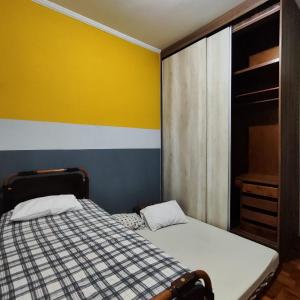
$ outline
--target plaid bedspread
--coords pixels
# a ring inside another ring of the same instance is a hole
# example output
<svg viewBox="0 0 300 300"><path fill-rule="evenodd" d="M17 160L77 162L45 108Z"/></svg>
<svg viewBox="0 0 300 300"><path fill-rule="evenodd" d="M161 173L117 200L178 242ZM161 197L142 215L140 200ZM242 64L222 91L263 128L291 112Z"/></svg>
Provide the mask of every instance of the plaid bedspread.
<svg viewBox="0 0 300 300"><path fill-rule="evenodd" d="M89 200L81 200L84 210L70 212L55 216L50 216L28 221L13 223L9 221L12 212L5 213L0 220L0 299L125 299L148 299L157 294L170 285L171 281L188 271L172 258L133 231L129 230L110 217L110 215Z"/></svg>

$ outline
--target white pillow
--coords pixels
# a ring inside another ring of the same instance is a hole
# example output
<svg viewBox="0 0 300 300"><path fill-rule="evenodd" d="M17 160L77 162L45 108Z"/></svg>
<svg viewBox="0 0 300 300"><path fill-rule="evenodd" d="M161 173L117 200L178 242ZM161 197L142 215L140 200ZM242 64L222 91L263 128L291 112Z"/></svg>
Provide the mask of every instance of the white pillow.
<svg viewBox="0 0 300 300"><path fill-rule="evenodd" d="M144 221L138 214L134 213L122 213L120 214L113 214L112 217L117 221L126 227L132 230L134 230L141 229L145 227L145 223Z"/></svg>
<svg viewBox="0 0 300 300"><path fill-rule="evenodd" d="M36 198L19 203L14 209L12 214L11 221L18 221L29 220L45 216L51 215L55 215L63 213L68 211L72 211L82 209L82 206L75 197L76 196L69 194L70 195L56 195Z"/></svg>
<svg viewBox="0 0 300 300"><path fill-rule="evenodd" d="M176 200L171 201L162 203L149 206L141 210L140 213L150 229L153 231L168 226L183 223L187 223L186 217L184 213L178 204Z"/></svg>

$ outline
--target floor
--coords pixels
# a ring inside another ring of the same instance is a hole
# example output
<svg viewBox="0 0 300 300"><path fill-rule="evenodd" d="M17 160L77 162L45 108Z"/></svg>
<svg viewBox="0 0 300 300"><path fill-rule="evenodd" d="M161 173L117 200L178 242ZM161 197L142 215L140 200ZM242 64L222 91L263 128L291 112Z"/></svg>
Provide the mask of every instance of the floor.
<svg viewBox="0 0 300 300"><path fill-rule="evenodd" d="M265 294L260 300L300 300L300 257L299 259L284 263L281 267L277 277Z"/></svg>

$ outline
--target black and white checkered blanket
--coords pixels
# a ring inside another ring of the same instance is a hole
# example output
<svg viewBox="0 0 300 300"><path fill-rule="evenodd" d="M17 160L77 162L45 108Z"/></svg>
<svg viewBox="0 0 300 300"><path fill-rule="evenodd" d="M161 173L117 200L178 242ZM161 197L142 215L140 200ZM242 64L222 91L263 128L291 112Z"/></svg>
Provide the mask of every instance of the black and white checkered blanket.
<svg viewBox="0 0 300 300"><path fill-rule="evenodd" d="M145 239L117 222L90 200L81 200L84 209L79 211L65 213L60 215L50 216L29 221L10 223L11 212L4 214L0 222L0 299L125 299L148 299L157 294L170 285L172 281L188 271L172 258Z"/></svg>

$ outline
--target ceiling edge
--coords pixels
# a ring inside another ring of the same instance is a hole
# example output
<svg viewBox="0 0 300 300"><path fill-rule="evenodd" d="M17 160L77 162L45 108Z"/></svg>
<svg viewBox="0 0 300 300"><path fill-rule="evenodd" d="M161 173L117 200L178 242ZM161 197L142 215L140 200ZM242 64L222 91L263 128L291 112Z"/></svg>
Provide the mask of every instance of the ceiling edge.
<svg viewBox="0 0 300 300"><path fill-rule="evenodd" d="M105 25L84 16L73 11L62 6L47 0L31 0L34 2L41 5L56 11L70 17L101 30L105 32L118 37L129 42L149 50L153 52L159 53L162 51L161 50L132 37L125 34Z"/></svg>

